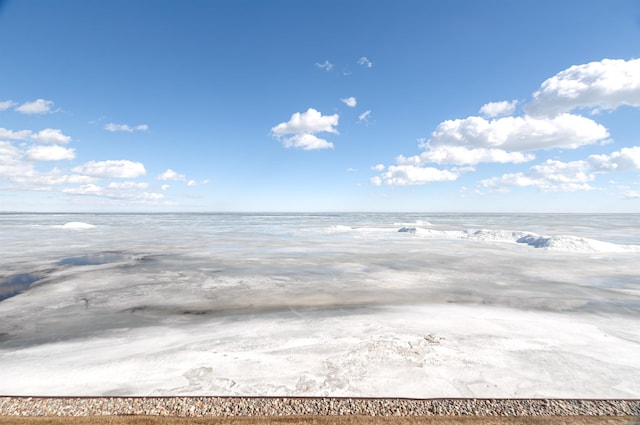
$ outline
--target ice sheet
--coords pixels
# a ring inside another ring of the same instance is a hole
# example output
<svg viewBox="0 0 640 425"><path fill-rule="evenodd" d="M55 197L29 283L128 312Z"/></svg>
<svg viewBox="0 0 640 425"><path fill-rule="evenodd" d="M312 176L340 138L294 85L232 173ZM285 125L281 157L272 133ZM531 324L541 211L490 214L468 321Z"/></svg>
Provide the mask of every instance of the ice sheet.
<svg viewBox="0 0 640 425"><path fill-rule="evenodd" d="M637 269L640 221L636 215L607 216L355 215L0 215L0 299L0 380L0 395L307 395L424 397L633 397L640 393L640 275ZM545 243L517 242L526 235L563 242L562 250ZM83 222L95 227L72 229L60 227L67 223ZM416 232L398 232L401 227L416 228Z"/></svg>

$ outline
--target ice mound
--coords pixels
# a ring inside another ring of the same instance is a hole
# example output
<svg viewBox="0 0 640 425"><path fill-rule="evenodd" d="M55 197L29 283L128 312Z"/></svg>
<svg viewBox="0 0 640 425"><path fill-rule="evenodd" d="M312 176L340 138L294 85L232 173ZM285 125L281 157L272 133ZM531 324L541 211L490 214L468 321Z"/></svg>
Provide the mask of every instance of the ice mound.
<svg viewBox="0 0 640 425"><path fill-rule="evenodd" d="M549 237L532 234L527 234L517 239L516 242L526 244L538 248L547 248L551 249L575 252L638 252L640 247L628 245L620 245L587 238L565 235L553 236Z"/></svg>
<svg viewBox="0 0 640 425"><path fill-rule="evenodd" d="M67 229L82 230L94 228L97 226L88 223L82 222L68 222L63 225L54 226L54 227L58 228Z"/></svg>
<svg viewBox="0 0 640 425"><path fill-rule="evenodd" d="M457 239L464 239L485 242L499 242L524 244L536 248L579 253L614 252L620 253L631 252L640 252L640 246L634 245L624 245L606 242L588 238L569 235L544 236L529 232L505 230L475 229L469 229L462 231L455 231L424 229L416 227L401 227L397 232L414 234L428 238Z"/></svg>

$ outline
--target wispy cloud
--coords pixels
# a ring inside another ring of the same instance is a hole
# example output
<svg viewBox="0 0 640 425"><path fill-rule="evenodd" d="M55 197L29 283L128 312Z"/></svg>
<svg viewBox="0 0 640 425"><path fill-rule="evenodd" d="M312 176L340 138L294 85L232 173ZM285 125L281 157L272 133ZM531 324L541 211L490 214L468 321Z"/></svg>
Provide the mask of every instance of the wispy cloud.
<svg viewBox="0 0 640 425"><path fill-rule="evenodd" d="M370 68L374 65L373 64L368 58L363 56L364 57L360 57L357 62L358 64L364 66L368 68Z"/></svg>
<svg viewBox="0 0 640 425"><path fill-rule="evenodd" d="M107 123L104 128L109 131L114 132L120 131L133 133L132 132L136 131L147 131L149 128L147 124L143 124L134 126L131 126L127 124L123 124Z"/></svg>
<svg viewBox="0 0 640 425"><path fill-rule="evenodd" d="M8 109L14 106L15 104L16 103L10 100L5 100L7 101L0 101L0 111L3 111Z"/></svg>
<svg viewBox="0 0 640 425"><path fill-rule="evenodd" d="M322 63L315 63L315 66L321 69L323 69L327 71L331 71L334 65L327 60L326 60Z"/></svg>
<svg viewBox="0 0 640 425"><path fill-rule="evenodd" d="M135 178L146 174L145 166L141 163L128 160L108 160L104 161L91 161L72 169L77 173L100 178Z"/></svg>
<svg viewBox="0 0 640 425"><path fill-rule="evenodd" d="M368 123L369 121L369 117L371 113L371 110L367 110L359 115L358 118L358 122Z"/></svg>

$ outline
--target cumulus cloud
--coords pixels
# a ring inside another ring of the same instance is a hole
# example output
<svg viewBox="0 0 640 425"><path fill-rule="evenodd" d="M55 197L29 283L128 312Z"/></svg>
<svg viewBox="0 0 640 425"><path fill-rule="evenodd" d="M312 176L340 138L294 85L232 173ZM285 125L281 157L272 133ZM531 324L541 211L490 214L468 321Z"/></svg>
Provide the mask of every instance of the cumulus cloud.
<svg viewBox="0 0 640 425"><path fill-rule="evenodd" d="M315 63L315 66L321 69L323 69L327 71L330 71L333 67L335 65L331 64L328 60L326 60L322 63Z"/></svg>
<svg viewBox="0 0 640 425"><path fill-rule="evenodd" d="M563 148L574 149L578 147L602 141L609 136L607 129L603 126L588 118L582 116L569 114L562 114L552 118L534 118L529 116L517 117L506 117L490 120L474 116L463 119L449 120L442 122L431 135L427 145L431 148L443 146L463 146L470 149L479 148L490 148L514 151L526 151L542 149Z"/></svg>
<svg viewBox="0 0 640 425"><path fill-rule="evenodd" d="M127 160L107 160L105 161L91 161L77 167L73 168L73 171L82 174L94 177L105 178L135 178L145 174L146 172L144 165L139 162L135 162Z"/></svg>
<svg viewBox="0 0 640 425"><path fill-rule="evenodd" d="M109 131L113 132L122 131L131 133L135 131L147 131L149 127L147 124L143 124L134 126L130 126L126 124L107 123L104 128Z"/></svg>
<svg viewBox="0 0 640 425"><path fill-rule="evenodd" d="M54 102L49 100L39 99L31 102L26 102L19 106L15 108L16 111L25 114L42 114L51 113Z"/></svg>
<svg viewBox="0 0 640 425"><path fill-rule="evenodd" d="M0 111L4 111L10 108L15 105L15 102L14 102L10 100L5 100L7 101L0 101Z"/></svg>
<svg viewBox="0 0 640 425"><path fill-rule="evenodd" d="M60 129L47 128L31 136L30 139L39 143L50 144L66 144L71 141L71 137L64 135Z"/></svg>
<svg viewBox="0 0 640 425"><path fill-rule="evenodd" d="M56 145L51 146L33 146L26 151L26 157L31 160L38 161L47 161L70 160L75 158L75 150L71 148L67 148Z"/></svg>
<svg viewBox="0 0 640 425"><path fill-rule="evenodd" d="M161 190L165 191L170 188L170 185L166 184L162 185L161 186Z"/></svg>
<svg viewBox="0 0 640 425"><path fill-rule="evenodd" d="M166 181L184 181L186 180L186 176L182 174L180 174L171 169L167 169L164 173L161 174L156 177L157 180Z"/></svg>
<svg viewBox="0 0 640 425"><path fill-rule="evenodd" d="M357 105L357 99L354 97L349 97L347 98L342 98L341 101L348 106L353 108L354 107Z"/></svg>
<svg viewBox="0 0 640 425"><path fill-rule="evenodd" d="M480 114L485 117L492 118L496 117L512 115L514 113L518 100L510 101L491 102L484 105L480 108Z"/></svg>
<svg viewBox="0 0 640 425"><path fill-rule="evenodd" d="M544 81L539 89L533 95L531 102L526 105L525 109L528 114L536 116L553 116L579 108L593 108L597 110L613 110L622 105L640 107L640 59L626 60L619 60L605 59L601 61L572 66L565 70Z"/></svg>
<svg viewBox="0 0 640 425"><path fill-rule="evenodd" d="M362 65L368 68L371 68L373 65L371 61L366 57L362 56L364 57L360 57L357 62L360 65Z"/></svg>
<svg viewBox="0 0 640 425"><path fill-rule="evenodd" d="M593 188L589 183L595 180L597 175L611 172L640 171L640 145L621 149L608 155L592 155L583 160L565 162L549 159L540 164L531 167L528 172L511 173L483 180L479 184L480 188L495 191L503 191L513 187L535 187L543 191L566 191L589 190Z"/></svg>
<svg viewBox="0 0 640 425"><path fill-rule="evenodd" d="M281 123L271 129L271 135L281 141L284 147L289 148L300 148L306 150L311 150L333 148L332 143L316 136L315 133L327 132L337 134L338 130L334 127L338 126L339 114L324 116L318 111L310 107L306 112L302 113L298 112L293 114L288 122Z"/></svg>
<svg viewBox="0 0 640 425"><path fill-rule="evenodd" d="M458 173L452 171L439 169L431 167L423 167L411 165L388 166L387 171L378 176L372 177L371 182L377 186L384 184L401 186L408 185L418 185L432 182L453 181L459 177Z"/></svg>

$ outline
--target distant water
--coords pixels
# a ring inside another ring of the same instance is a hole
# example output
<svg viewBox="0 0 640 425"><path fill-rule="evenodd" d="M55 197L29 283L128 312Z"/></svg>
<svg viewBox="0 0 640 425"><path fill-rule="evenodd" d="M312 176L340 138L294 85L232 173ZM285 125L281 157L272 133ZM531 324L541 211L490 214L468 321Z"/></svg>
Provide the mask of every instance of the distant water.
<svg viewBox="0 0 640 425"><path fill-rule="evenodd" d="M0 394L146 394L379 395L386 387L393 395L424 396L445 387L443 396L513 396L519 391L525 395L622 395L640 392L640 214L358 214L0 214L0 365ZM553 378L541 383L539 376L517 388L506 382L499 364L486 367L483 374L466 375L459 344L464 340L477 347L491 345L508 363L533 362ZM554 374L583 361L609 373L596 387L579 381L562 386ZM410 384L396 377L415 376L415 366L430 367L449 387ZM567 346L561 345L562 335L554 334L545 342L530 325L538 321L560 330L567 325ZM376 374L388 375L386 384L369 375L380 358L389 360ZM617 349L623 359L612 365L604 352ZM139 372L151 367L162 371L144 379ZM439 349L438 359L451 358L446 367L431 358ZM284 368L275 378L264 370ZM63 379L57 370L66 367L70 376ZM396 343L416 350L399 351ZM88 370L95 375L88 383ZM585 333L581 327L596 327Z"/></svg>

